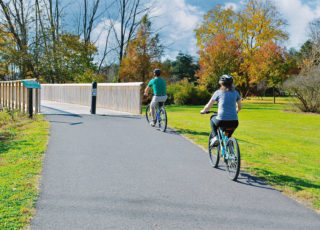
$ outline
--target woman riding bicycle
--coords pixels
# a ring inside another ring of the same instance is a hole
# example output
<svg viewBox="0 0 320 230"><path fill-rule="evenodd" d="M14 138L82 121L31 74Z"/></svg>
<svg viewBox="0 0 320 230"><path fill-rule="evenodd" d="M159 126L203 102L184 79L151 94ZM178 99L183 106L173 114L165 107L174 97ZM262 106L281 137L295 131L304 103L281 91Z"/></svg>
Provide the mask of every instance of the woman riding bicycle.
<svg viewBox="0 0 320 230"><path fill-rule="evenodd" d="M154 95L151 102L150 107L151 114L153 121L151 122L150 123L151 126L155 126L156 122L155 115L155 108L158 104L160 102L164 102L167 100L166 89L166 83L164 79L160 78L161 73L160 69L155 69L154 72L154 77L149 83L144 92L144 95L147 96L151 86L152 86Z"/></svg>
<svg viewBox="0 0 320 230"><path fill-rule="evenodd" d="M221 76L219 81L220 89L215 92L212 97L201 112L202 114L207 112L211 108L215 101L218 103L218 115L213 115L210 121L211 125L212 133L214 137L209 145L214 146L218 146L219 142L217 135L217 130L219 126L223 127L236 129L239 123L237 114L242 108L241 102L241 98L239 94L235 89L233 83L233 76L228 75Z"/></svg>

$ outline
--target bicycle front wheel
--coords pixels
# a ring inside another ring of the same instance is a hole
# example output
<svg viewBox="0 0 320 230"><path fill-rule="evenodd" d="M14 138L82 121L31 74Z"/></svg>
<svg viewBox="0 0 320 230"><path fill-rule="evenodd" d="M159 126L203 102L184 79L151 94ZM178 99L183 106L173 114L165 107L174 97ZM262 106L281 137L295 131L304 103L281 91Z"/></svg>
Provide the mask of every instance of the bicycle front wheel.
<svg viewBox="0 0 320 230"><path fill-rule="evenodd" d="M238 143L236 139L232 137L227 141L227 152L228 156L226 160L226 164L229 178L234 181L236 181L238 177L240 170L240 165L241 160L240 155L240 151Z"/></svg>
<svg viewBox="0 0 320 230"><path fill-rule="evenodd" d="M161 107L159 112L160 120L158 121L159 127L162 132L165 132L167 127L167 116L166 111L164 107Z"/></svg>
<svg viewBox="0 0 320 230"><path fill-rule="evenodd" d="M219 163L220 157L220 145L219 145L215 147L211 146L210 144L212 137L213 139L213 134L210 132L208 144L208 151L209 155L210 163L212 167L217 168Z"/></svg>

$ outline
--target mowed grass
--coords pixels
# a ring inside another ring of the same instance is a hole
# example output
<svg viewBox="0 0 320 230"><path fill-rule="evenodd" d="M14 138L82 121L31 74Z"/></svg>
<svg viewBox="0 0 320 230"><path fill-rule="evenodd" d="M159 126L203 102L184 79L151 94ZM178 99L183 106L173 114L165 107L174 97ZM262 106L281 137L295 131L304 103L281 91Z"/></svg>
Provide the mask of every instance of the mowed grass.
<svg viewBox="0 0 320 230"><path fill-rule="evenodd" d="M22 229L28 225L31 218L34 213L34 207L38 192L39 175L41 170L42 162L42 157L45 151L47 142L49 124L44 120L42 116L38 116L32 120L15 113L8 114L0 111L0 229Z"/></svg>
<svg viewBox="0 0 320 230"><path fill-rule="evenodd" d="M288 103L288 99L277 99L277 104L273 104L273 98L264 98L263 100L251 99L243 102L243 109L239 114L239 126L234 135L238 140L240 147L242 159L242 169L258 177L263 178L278 189L315 210L320 212L320 115L284 112ZM185 136L193 140L195 143L207 148L207 144L210 127L209 121L210 115L200 115L199 113L203 106L166 106L168 114L168 125L174 128ZM203 166L204 167L209 167L209 163ZM217 110L216 105L213 110Z"/></svg>

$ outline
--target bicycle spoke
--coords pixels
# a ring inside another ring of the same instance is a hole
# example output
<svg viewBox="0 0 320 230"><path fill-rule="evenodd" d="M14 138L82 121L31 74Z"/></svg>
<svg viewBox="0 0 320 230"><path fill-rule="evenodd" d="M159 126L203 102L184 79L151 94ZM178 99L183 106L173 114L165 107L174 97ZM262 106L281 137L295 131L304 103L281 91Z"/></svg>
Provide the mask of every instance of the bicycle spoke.
<svg viewBox="0 0 320 230"><path fill-rule="evenodd" d="M235 181L236 180L237 180L240 170L240 152L238 144L235 138L231 137L227 142L227 150L228 158L226 163L227 167L228 174L230 178L231 179Z"/></svg>

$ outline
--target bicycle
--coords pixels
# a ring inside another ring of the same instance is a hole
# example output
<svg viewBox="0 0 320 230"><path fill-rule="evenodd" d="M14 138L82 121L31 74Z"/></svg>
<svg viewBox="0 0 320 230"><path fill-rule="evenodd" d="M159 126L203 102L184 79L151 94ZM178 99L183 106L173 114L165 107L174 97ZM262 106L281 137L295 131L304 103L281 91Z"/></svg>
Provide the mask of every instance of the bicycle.
<svg viewBox="0 0 320 230"><path fill-rule="evenodd" d="M211 139L213 139L213 135L210 131L208 146L208 150L211 167L218 168L220 158L223 158L227 169L228 175L231 180L236 181L238 177L240 170L241 162L240 151L238 143L235 137L231 137L234 128L218 127L218 136L219 144L216 146L211 146ZM213 111L209 111L205 113L212 113L216 114L218 113Z"/></svg>
<svg viewBox="0 0 320 230"><path fill-rule="evenodd" d="M165 109L164 102L159 102L157 106L155 108L155 113L156 123L158 123L159 129L163 132L165 132L167 127L167 114ZM152 120L152 117L150 109L150 104L149 104L146 109L145 113L146 115L146 119L149 124Z"/></svg>

